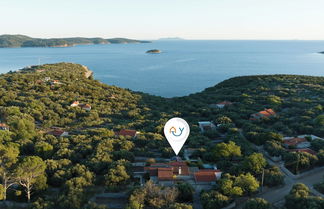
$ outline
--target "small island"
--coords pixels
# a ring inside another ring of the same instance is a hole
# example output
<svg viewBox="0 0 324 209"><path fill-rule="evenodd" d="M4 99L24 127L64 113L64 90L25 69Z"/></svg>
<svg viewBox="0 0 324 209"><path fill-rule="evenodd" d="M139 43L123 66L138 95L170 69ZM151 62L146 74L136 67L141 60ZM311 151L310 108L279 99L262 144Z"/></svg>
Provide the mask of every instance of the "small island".
<svg viewBox="0 0 324 209"><path fill-rule="evenodd" d="M149 50L145 53L153 54L157 54L161 53L161 50L155 49L151 49L153 50Z"/></svg>
<svg viewBox="0 0 324 209"><path fill-rule="evenodd" d="M324 51L318 53L323 54L324 54Z"/></svg>

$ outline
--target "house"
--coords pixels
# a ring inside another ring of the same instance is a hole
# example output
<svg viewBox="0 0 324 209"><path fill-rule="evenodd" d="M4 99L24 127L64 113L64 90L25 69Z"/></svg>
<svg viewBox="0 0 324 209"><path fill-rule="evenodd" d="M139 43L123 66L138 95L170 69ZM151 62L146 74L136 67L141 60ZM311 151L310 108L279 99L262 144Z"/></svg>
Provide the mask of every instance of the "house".
<svg viewBox="0 0 324 209"><path fill-rule="evenodd" d="M144 170L148 172L151 178L152 177L157 177L157 180L160 181L169 181L173 180L176 176L189 176L190 174L188 164L187 166L186 162L170 162L168 163L154 163L147 167L144 167Z"/></svg>
<svg viewBox="0 0 324 209"><path fill-rule="evenodd" d="M91 109L91 105L89 104L80 104L79 106L83 109L87 111L90 111Z"/></svg>
<svg viewBox="0 0 324 209"><path fill-rule="evenodd" d="M145 165L145 162L134 162L136 163L132 163L131 171L132 171L134 179L138 179L138 180L141 185L144 183L143 177L145 173L144 169Z"/></svg>
<svg viewBox="0 0 324 209"><path fill-rule="evenodd" d="M214 182L219 179L221 178L221 176L222 172L220 170L208 169L203 169L194 173L194 178L197 184L198 183L210 183Z"/></svg>
<svg viewBox="0 0 324 209"><path fill-rule="evenodd" d="M58 80L54 80L50 82L51 85L60 84L62 83Z"/></svg>
<svg viewBox="0 0 324 209"><path fill-rule="evenodd" d="M308 138L312 140L319 139L320 140L324 140L324 139L314 135L300 135L297 137L302 138Z"/></svg>
<svg viewBox="0 0 324 209"><path fill-rule="evenodd" d="M285 138L283 144L285 148L294 147L299 148L297 149L309 148L311 145L309 141L305 138L293 137L289 138Z"/></svg>
<svg viewBox="0 0 324 209"><path fill-rule="evenodd" d="M173 172L173 171L172 167L164 167L162 168L158 168L158 180L161 181L172 181L174 177Z"/></svg>
<svg viewBox="0 0 324 209"><path fill-rule="evenodd" d="M58 137L68 136L69 134L69 133L61 129L57 129L59 128L53 130L49 132L48 133L48 134Z"/></svg>
<svg viewBox="0 0 324 209"><path fill-rule="evenodd" d="M9 130L9 126L4 123L0 123L0 130Z"/></svg>
<svg viewBox="0 0 324 209"><path fill-rule="evenodd" d="M45 77L44 80L45 81L47 82L51 80L51 78L49 77Z"/></svg>
<svg viewBox="0 0 324 209"><path fill-rule="evenodd" d="M179 175L188 176L189 174L189 168L186 162L171 162L167 164L173 168L173 174L175 175Z"/></svg>
<svg viewBox="0 0 324 209"><path fill-rule="evenodd" d="M138 131L134 130L127 129L123 129L118 132L115 132L115 135L120 136L135 138L136 138L139 133Z"/></svg>
<svg viewBox="0 0 324 209"><path fill-rule="evenodd" d="M251 114L250 119L251 120L259 120L265 118L270 118L276 116L276 113L271 109L266 109L257 113Z"/></svg>
<svg viewBox="0 0 324 209"><path fill-rule="evenodd" d="M226 106L232 105L233 103L228 101L224 101L219 103L213 104L208 105L212 108L224 108Z"/></svg>
<svg viewBox="0 0 324 209"><path fill-rule="evenodd" d="M79 101L75 101L69 106L74 107L78 107L79 105Z"/></svg>
<svg viewBox="0 0 324 209"><path fill-rule="evenodd" d="M36 69L36 72L45 72L47 70L45 69Z"/></svg>
<svg viewBox="0 0 324 209"><path fill-rule="evenodd" d="M216 130L216 128L215 124L211 121L200 121L202 122L198 122L199 127L201 131L201 133L203 133L207 131L212 131Z"/></svg>
<svg viewBox="0 0 324 209"><path fill-rule="evenodd" d="M313 150L308 148L303 148L305 149L292 149L287 151L292 152L301 152L308 153L314 155L318 154Z"/></svg>

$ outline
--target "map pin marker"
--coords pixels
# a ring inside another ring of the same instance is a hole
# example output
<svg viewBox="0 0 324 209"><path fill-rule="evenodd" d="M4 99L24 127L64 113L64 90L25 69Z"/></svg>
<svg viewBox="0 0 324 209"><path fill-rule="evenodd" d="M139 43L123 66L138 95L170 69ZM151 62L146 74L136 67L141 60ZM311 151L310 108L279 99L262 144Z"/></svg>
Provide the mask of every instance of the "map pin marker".
<svg viewBox="0 0 324 209"><path fill-rule="evenodd" d="M188 124L184 119L175 117L176 118L173 118L168 121L167 122L164 127L164 134L172 148L176 155L178 155L178 154L186 141L188 137L190 132L190 128Z"/></svg>

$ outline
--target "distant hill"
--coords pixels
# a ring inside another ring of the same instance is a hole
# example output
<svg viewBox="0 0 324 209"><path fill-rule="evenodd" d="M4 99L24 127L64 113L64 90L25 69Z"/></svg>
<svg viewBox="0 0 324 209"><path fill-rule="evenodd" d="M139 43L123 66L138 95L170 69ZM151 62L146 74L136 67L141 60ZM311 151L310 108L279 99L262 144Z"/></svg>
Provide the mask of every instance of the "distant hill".
<svg viewBox="0 0 324 209"><path fill-rule="evenodd" d="M145 41L137 40L122 38L113 38L109 39L97 38L84 38L80 37L66 38L52 38L48 39L34 38L23 35L0 35L0 48L26 47L67 47L76 45L87 44L115 44L138 43L150 43L149 41Z"/></svg>

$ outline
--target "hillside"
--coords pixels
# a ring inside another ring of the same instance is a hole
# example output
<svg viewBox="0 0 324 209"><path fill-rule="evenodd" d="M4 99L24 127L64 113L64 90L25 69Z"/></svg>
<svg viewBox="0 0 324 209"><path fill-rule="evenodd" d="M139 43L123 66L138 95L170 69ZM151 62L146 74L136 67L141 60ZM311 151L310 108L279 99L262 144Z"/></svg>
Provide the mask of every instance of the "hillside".
<svg viewBox="0 0 324 209"><path fill-rule="evenodd" d="M4 48L17 47L65 47L84 44L111 44L134 43L149 43L148 41L144 41L122 38L114 38L110 39L96 38L84 38L80 37L70 38L54 38L48 39L32 38L27 36L21 35L0 35L0 47Z"/></svg>
<svg viewBox="0 0 324 209"><path fill-rule="evenodd" d="M190 124L191 130L186 146L197 149L194 155L203 161L189 165L200 167L202 162L214 163L225 173L238 176L244 172L250 172L260 181L260 175L253 173L254 169L242 168L245 161L255 150L251 143L262 144L272 140L276 135L293 136L300 134L313 134L324 138L324 121L323 116L324 96L324 77L285 75L249 76L231 78L201 92L183 97L167 99L108 85L93 79L90 72L85 66L68 63L59 63L32 67L9 73L0 75L0 122L8 126L9 130L0 130L0 152L2 146L19 156L19 163L28 156L37 156L46 166L45 173L37 178L32 195L33 208L72 208L99 208L87 205L89 199L95 194L104 191L125 191L131 192L140 185L134 177L131 163L135 161L135 157L158 157L168 159L174 155L163 135L163 128L166 121L171 118L177 116L184 118ZM239 155L231 159L220 159L215 151L216 147L213 140L220 137L226 144L232 140L240 149ZM278 117L257 121L249 120L251 114L266 108L271 108L278 113ZM198 126L198 121L213 121L222 125L215 131L202 134ZM8 192L8 199L24 201L26 197L23 188L18 187ZM121 129L131 129L141 132L136 139L116 135ZM231 101L233 105L223 108L213 108L209 105L224 101ZM69 135L54 137L53 130L65 130ZM83 105L71 106L76 101ZM87 103L92 109L83 108ZM266 172L272 168L266 167Z"/></svg>

